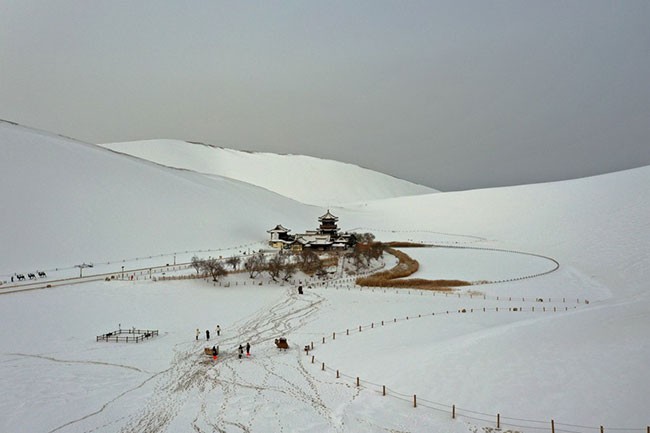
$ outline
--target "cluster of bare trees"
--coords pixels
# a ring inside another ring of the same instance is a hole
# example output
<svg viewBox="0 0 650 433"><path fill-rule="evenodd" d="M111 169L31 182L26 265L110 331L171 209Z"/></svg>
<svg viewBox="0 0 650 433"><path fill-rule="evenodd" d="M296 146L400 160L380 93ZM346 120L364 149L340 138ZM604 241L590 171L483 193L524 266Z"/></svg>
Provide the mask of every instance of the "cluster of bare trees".
<svg viewBox="0 0 650 433"><path fill-rule="evenodd" d="M269 259L264 254L260 253L251 256L244 264L244 268L248 273L250 278L255 278L266 271L273 281L283 280L287 281L299 271L301 271L309 275L317 274L322 271L324 266L319 256L314 251L308 250L304 250L296 254L284 251L280 251Z"/></svg>
<svg viewBox="0 0 650 433"><path fill-rule="evenodd" d="M211 276L215 282L221 277L227 275L227 271L219 259L214 258L210 257L206 259L200 259L195 255L191 260L191 266L196 270L198 274L202 274Z"/></svg>
<svg viewBox="0 0 650 433"><path fill-rule="evenodd" d="M240 267L249 274L249 278L255 278L266 272L273 281L287 281L299 271L303 272L308 275L323 277L327 274L327 267L336 264L340 255L336 253L328 258L323 258L316 252L308 248L298 253L294 253L287 251L280 251L269 258L261 251L244 259L238 256L234 256L224 260L212 258L201 259L196 256L192 257L191 264L198 274L209 275L216 281L228 274L226 266L232 267L232 271L237 271ZM385 247L380 243L374 241L374 236L370 233L354 234L357 241L353 249L344 256L356 271L368 268L372 260L381 259Z"/></svg>
<svg viewBox="0 0 650 433"><path fill-rule="evenodd" d="M357 271L366 269L369 267L372 260L379 260L383 255L385 248L381 242L374 241L375 237L370 233L362 233L360 234L355 234L357 241L352 251L346 254L348 261Z"/></svg>

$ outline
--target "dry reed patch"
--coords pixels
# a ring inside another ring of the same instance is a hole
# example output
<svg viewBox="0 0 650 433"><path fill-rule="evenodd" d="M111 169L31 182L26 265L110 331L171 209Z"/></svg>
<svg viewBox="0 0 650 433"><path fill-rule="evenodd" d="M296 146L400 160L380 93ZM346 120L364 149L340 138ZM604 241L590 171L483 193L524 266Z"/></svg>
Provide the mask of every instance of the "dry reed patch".
<svg viewBox="0 0 650 433"><path fill-rule="evenodd" d="M394 241L385 243L383 244L387 246L394 248L417 248L430 247L433 245L412 242L402 241Z"/></svg>
<svg viewBox="0 0 650 433"><path fill-rule="evenodd" d="M385 287L408 288L442 291L453 291L452 287L458 287L472 285L469 282L460 280L437 280L415 279L403 279L419 270L419 263L403 252L389 247L384 250L390 254L394 255L398 260L398 264L391 269L373 274L367 277L359 278L356 280L356 284L367 287Z"/></svg>

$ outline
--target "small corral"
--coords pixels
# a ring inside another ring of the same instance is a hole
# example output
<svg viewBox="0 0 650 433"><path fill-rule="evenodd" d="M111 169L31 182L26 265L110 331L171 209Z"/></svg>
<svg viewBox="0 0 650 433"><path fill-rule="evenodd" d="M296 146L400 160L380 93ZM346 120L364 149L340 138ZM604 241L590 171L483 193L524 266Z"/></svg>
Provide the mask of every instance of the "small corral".
<svg viewBox="0 0 650 433"><path fill-rule="evenodd" d="M133 342L138 343L152 338L159 335L159 330L138 329L132 328L130 329L120 329L103 334L96 337L96 341L115 342L124 342L128 343Z"/></svg>

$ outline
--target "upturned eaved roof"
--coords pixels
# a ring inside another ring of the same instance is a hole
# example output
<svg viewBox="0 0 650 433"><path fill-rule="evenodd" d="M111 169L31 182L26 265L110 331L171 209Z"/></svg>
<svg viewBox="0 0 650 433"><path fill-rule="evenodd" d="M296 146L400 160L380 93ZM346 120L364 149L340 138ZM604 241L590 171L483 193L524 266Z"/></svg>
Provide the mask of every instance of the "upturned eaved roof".
<svg viewBox="0 0 650 433"><path fill-rule="evenodd" d="M267 229L267 233L279 232L283 233L287 233L292 230L284 228L281 224L277 224L275 228L268 230Z"/></svg>
<svg viewBox="0 0 650 433"><path fill-rule="evenodd" d="M326 219L331 220L338 221L338 217L337 217L330 213L329 208L327 212L325 215L324 215L318 218L319 221L326 220Z"/></svg>

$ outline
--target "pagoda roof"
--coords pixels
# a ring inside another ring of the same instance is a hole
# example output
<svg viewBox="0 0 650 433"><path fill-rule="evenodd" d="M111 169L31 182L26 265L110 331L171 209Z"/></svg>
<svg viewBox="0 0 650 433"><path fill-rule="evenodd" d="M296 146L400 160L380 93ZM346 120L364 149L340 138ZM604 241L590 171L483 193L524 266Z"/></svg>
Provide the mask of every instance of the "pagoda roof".
<svg viewBox="0 0 650 433"><path fill-rule="evenodd" d="M324 215L318 218L319 221L326 220L333 220L338 221L338 217L337 217L330 213L329 208L327 212L325 215Z"/></svg>
<svg viewBox="0 0 650 433"><path fill-rule="evenodd" d="M277 224L275 228L268 230L267 229L267 233L279 232L286 233L287 233L292 230L283 227L281 224Z"/></svg>

